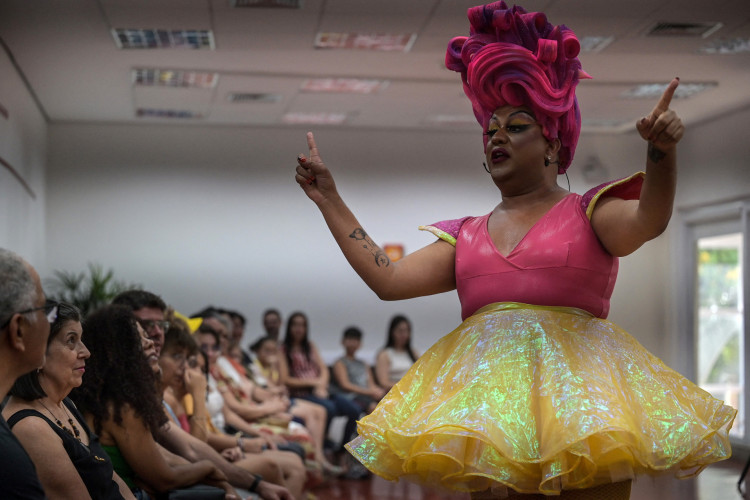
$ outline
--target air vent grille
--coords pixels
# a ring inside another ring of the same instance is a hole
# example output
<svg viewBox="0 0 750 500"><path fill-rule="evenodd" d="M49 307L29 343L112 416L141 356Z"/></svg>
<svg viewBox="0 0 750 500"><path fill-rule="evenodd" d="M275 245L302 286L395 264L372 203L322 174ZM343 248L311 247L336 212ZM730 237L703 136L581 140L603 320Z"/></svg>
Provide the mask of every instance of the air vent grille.
<svg viewBox="0 0 750 500"><path fill-rule="evenodd" d="M723 24L719 22L691 23L658 22L647 34L647 36L675 36L698 37L706 38L723 26Z"/></svg>
<svg viewBox="0 0 750 500"><path fill-rule="evenodd" d="M155 109L156 108L138 108L136 111L136 116L140 118L155 118L178 119L194 119L203 118L202 114L197 112L185 110Z"/></svg>
<svg viewBox="0 0 750 500"><path fill-rule="evenodd" d="M281 99L281 95L266 93L247 93L237 92L228 94L228 101L235 103L270 103L279 102Z"/></svg>
<svg viewBox="0 0 750 500"><path fill-rule="evenodd" d="M302 6L302 0L230 0L230 4L232 7L239 8L253 7L260 8L283 8L300 9Z"/></svg>

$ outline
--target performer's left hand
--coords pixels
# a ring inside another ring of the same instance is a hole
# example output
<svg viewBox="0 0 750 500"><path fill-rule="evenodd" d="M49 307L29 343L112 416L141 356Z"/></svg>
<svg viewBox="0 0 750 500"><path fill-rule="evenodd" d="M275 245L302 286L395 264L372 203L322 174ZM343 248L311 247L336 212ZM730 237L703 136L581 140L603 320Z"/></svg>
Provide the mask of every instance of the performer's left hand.
<svg viewBox="0 0 750 500"><path fill-rule="evenodd" d="M669 108L671 101L680 82L678 78L674 78L670 83L651 113L637 122L636 127L641 137L649 142L658 149L664 152L674 149L684 134L684 127L681 120L674 110Z"/></svg>

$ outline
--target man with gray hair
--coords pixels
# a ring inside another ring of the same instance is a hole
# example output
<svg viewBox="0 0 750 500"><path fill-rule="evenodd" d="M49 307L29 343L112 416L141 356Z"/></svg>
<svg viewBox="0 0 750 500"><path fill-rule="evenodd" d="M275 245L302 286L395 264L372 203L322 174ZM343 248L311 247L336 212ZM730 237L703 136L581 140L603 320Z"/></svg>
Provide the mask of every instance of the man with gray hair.
<svg viewBox="0 0 750 500"><path fill-rule="evenodd" d="M55 320L57 311L56 304L47 303L38 274L33 267L16 254L4 249L0 250L0 399L4 399L16 379L20 376L43 366L51 322ZM4 499L44 499L45 495L31 459L13 434L4 418L0 415L0 490Z"/></svg>

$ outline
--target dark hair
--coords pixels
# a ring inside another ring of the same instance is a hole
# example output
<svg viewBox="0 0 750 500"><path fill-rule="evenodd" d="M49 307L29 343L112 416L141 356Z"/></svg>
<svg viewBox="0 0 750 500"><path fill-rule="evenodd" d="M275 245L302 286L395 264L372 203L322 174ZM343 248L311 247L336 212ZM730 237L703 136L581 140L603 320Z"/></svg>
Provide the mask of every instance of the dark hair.
<svg viewBox="0 0 750 500"><path fill-rule="evenodd" d="M221 339L219 333L214 329L210 326L202 322L198 328L195 333L196 335L203 334L208 334L214 337L216 341L216 345L220 345Z"/></svg>
<svg viewBox="0 0 750 500"><path fill-rule="evenodd" d="M157 388L157 379L144 355L141 344L141 339L136 326L136 321L130 308L124 305L108 305L94 312L87 317L84 329L87 346L91 354L87 364L87 372L82 385L71 392L71 397L82 412L92 414L95 432L99 435L103 421L112 418L117 425L122 425L122 410L127 404L154 434L167 420L161 405L161 396Z"/></svg>
<svg viewBox="0 0 750 500"><path fill-rule="evenodd" d="M10 395L29 401L44 398L46 395L39 382L39 373L36 369L21 376L16 380L9 392ZM57 317L50 327L50 333L47 342L47 349L54 338L62 331L65 324L70 321L78 322L82 322L82 317L80 311L76 306L62 302L58 304Z"/></svg>
<svg viewBox="0 0 750 500"><path fill-rule="evenodd" d="M344 330L343 335L343 339L352 338L352 339L361 340L363 335L361 330L359 328L355 327L349 327Z"/></svg>
<svg viewBox="0 0 750 500"><path fill-rule="evenodd" d="M304 354L309 361L310 359L311 346L308 337L309 324L307 316L302 312L298 311L291 314L287 322L285 335L283 343L285 355L290 367L292 366L291 354L293 342L292 336L290 335L291 325L295 318L302 317L305 323L305 334L301 342L301 347Z"/></svg>
<svg viewBox="0 0 750 500"><path fill-rule="evenodd" d="M163 353L169 350L176 349L186 351L189 357L195 354L200 350L195 340L184 322L179 321L172 324L171 322L169 328L165 333L164 342L161 351Z"/></svg>
<svg viewBox="0 0 750 500"><path fill-rule="evenodd" d="M269 308L264 311L262 317L264 319L269 315L274 314L280 318L281 318L281 314L280 313L277 309L273 308Z"/></svg>
<svg viewBox="0 0 750 500"><path fill-rule="evenodd" d="M417 359L411 345L411 336L412 326L410 320L406 316L398 314L398 315L393 316L390 322L387 335L387 341L384 349L395 347L394 331L400 323L404 322L409 326L410 335L405 347L413 362L417 360Z"/></svg>
<svg viewBox="0 0 750 500"><path fill-rule="evenodd" d="M259 352L262 347L264 343L270 341L276 343L277 341L276 339L270 336L263 336L257 340L249 346L249 349L254 352Z"/></svg>
<svg viewBox="0 0 750 500"><path fill-rule="evenodd" d="M133 311L137 311L143 308L152 308L159 309L162 311L166 311L167 307L166 303L157 295L147 291L141 290L130 290L119 293L112 301L112 304L119 305L123 305L128 307Z"/></svg>
<svg viewBox="0 0 750 500"><path fill-rule="evenodd" d="M235 319L239 320L242 325L246 325L246 317L237 311L233 310L226 310L226 312L233 320Z"/></svg>
<svg viewBox="0 0 750 500"><path fill-rule="evenodd" d="M222 310L213 306L208 306L197 312L194 313L189 317L194 318L204 318L217 315L222 314Z"/></svg>

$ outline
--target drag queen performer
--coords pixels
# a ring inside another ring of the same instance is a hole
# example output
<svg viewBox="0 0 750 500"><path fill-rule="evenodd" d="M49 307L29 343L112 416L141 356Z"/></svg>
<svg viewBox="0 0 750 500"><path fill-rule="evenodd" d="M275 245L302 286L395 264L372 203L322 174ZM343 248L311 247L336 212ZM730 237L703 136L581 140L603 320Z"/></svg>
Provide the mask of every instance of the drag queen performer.
<svg viewBox="0 0 750 500"><path fill-rule="evenodd" d="M457 289L464 322L425 353L371 414L358 423L359 436L346 447L370 470L390 480L404 478L472 493L472 498L587 498L599 500L629 498L631 479L640 473L669 473L691 478L709 464L731 456L728 433L736 413L652 356L633 337L606 319L619 260L664 231L671 216L676 180L676 146L685 129L669 104L680 80L674 79L652 111L635 125L639 134L647 142L646 171L578 195L557 186L557 175L564 173L573 160L581 122L574 90L580 78L587 78L578 59L579 43L571 29L549 24L545 15L498 3L469 9L470 35L450 41L445 65L461 74L465 92L484 131L486 167L502 198L488 215L440 222L424 227L439 239L397 262L390 262L343 202L310 134L306 137L310 154L297 157L296 181L319 209L351 266L383 300L405 299Z"/></svg>

